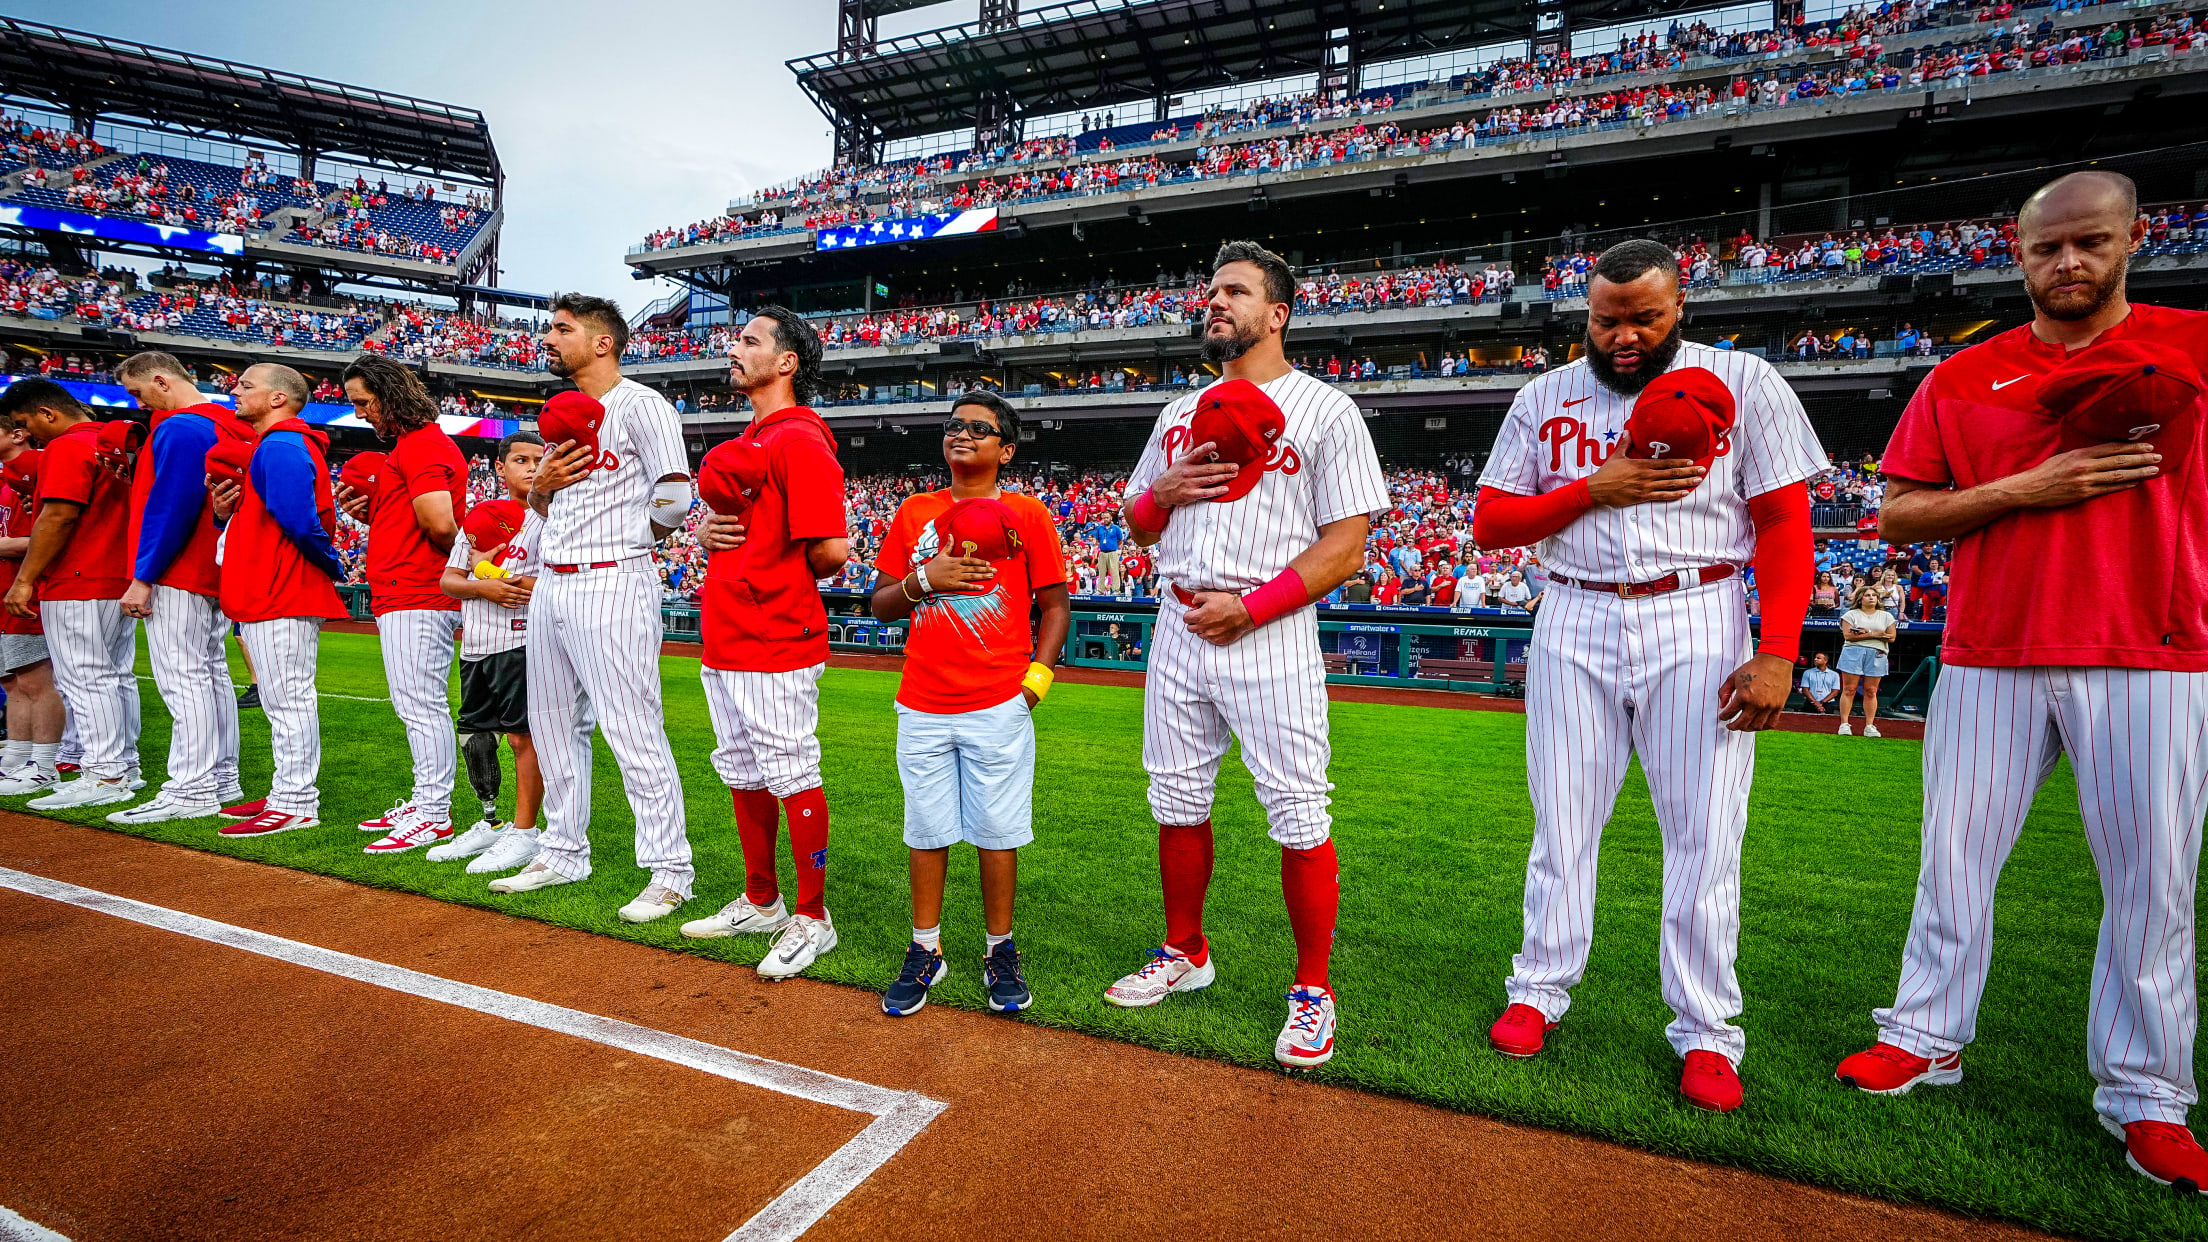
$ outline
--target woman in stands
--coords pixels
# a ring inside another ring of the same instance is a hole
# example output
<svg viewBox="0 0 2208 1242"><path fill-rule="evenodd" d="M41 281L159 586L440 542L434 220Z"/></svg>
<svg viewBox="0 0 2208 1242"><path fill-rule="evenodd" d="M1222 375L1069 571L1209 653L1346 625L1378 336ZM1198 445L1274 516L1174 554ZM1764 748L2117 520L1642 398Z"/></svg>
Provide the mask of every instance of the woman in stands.
<svg viewBox="0 0 2208 1242"><path fill-rule="evenodd" d="M1845 643L1839 662L1841 678L1839 736L1851 735L1850 717L1859 685L1864 703L1864 737L1880 737L1875 725L1879 685L1888 671L1889 644L1899 630L1895 615L1882 606L1879 587L1865 584L1854 595L1855 608L1843 615L1840 626Z"/></svg>

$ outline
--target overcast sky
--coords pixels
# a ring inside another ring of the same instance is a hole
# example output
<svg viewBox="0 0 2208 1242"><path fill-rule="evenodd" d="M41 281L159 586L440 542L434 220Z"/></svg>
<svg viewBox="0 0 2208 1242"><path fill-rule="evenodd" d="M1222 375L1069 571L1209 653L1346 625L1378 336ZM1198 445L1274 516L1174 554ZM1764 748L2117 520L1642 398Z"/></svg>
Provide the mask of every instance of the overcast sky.
<svg viewBox="0 0 2208 1242"><path fill-rule="evenodd" d="M486 116L507 176L500 280L508 288L537 292L579 289L616 298L630 312L673 285L632 281L622 255L650 229L716 216L736 194L824 167L832 154L828 123L796 85L785 60L834 48L835 0L773 0L472 3L467 0L382 0L370 5L291 1L16 0L6 7L11 16L478 109ZM882 22L884 36L972 20L978 0L952 0Z"/></svg>

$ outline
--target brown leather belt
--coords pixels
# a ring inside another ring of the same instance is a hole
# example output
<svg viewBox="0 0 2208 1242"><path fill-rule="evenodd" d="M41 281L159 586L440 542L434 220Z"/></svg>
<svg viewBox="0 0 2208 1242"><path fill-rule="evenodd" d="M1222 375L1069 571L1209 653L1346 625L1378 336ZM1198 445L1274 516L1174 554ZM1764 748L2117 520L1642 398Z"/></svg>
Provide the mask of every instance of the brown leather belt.
<svg viewBox="0 0 2208 1242"><path fill-rule="evenodd" d="M621 563L617 561L607 561L585 564L549 564L545 567L557 574L572 574L585 571L617 567Z"/></svg>
<svg viewBox="0 0 2208 1242"><path fill-rule="evenodd" d="M1690 586L1705 585L1732 577L1739 571L1734 565L1717 565L1677 571L1657 579L1641 583L1619 583L1578 580L1553 573L1549 575L1552 581L1599 593L1614 594L1622 598L1637 598L1673 592Z"/></svg>

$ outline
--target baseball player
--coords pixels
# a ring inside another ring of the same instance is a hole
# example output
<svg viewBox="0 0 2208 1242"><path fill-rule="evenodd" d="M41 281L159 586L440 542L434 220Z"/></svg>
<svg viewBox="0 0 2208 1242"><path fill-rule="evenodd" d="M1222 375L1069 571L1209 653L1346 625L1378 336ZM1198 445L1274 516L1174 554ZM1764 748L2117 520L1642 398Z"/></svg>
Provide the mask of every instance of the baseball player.
<svg viewBox="0 0 2208 1242"><path fill-rule="evenodd" d="M1972 1039L1990 964L1994 889L2039 787L2067 753L2104 898L2085 1041L2096 1112L2138 1173L2193 1195L2208 1190L2208 1158L2188 1128L2196 1031L2195 901L2201 830L2208 796L2208 542L2198 530L2208 465L2203 465L2201 371L2208 366L2208 315L2127 301L2127 258L2143 241L2132 182L2116 173L2080 172L2050 182L2022 205L2013 250L2034 308L2034 319L1941 362L1913 395L1881 463L1890 481L1879 527L1889 541L1955 540L1941 668L1926 722L1921 870L1894 1006L1874 1011L1879 1043L1839 1064L1839 1080L1882 1095L1961 1081L1960 1052ZM2053 564L2087 567L2107 588L2077 601L2014 594Z"/></svg>
<svg viewBox="0 0 2208 1242"><path fill-rule="evenodd" d="M0 754L0 797L34 794L50 790L60 779L56 766L67 713L53 679L50 659L39 620L0 612L0 688L6 695L7 742ZM39 450L30 446L28 432L11 421L0 425L0 593L13 584L32 529Z"/></svg>
<svg viewBox="0 0 2208 1242"><path fill-rule="evenodd" d="M1031 713L1047 693L1071 621L1064 558L1053 517L1034 497L1002 492L998 477L1017 452L1019 421L1009 402L981 390L959 397L944 428L944 456L953 476L950 487L904 500L878 554L872 613L883 622L912 618L897 701L899 774L903 785L914 929L902 968L881 1002L889 1015L910 1015L925 1005L929 988L949 973L940 948L940 920L950 846L964 840L977 849L987 938L982 970L992 1011L1015 1012L1033 1004L1012 935L1018 847L1031 843L1035 738ZM1040 605L1039 636L1028 620Z"/></svg>
<svg viewBox="0 0 2208 1242"><path fill-rule="evenodd" d="M243 798L238 776L238 707L223 646L229 624L219 606L220 573L215 558L216 531L208 504L205 456L219 441L251 441L252 429L228 408L205 401L181 363L166 352L143 352L127 358L116 370L118 381L152 417L152 433L137 462L130 492L129 553L133 577L120 602L125 615L144 619L148 657L157 689L172 718L167 780L153 800L108 815L112 823L139 824L213 816Z"/></svg>
<svg viewBox="0 0 2208 1242"><path fill-rule="evenodd" d="M796 976L838 943L824 899L829 823L819 766L818 685L828 654L826 615L817 582L840 572L849 557L842 473L832 435L817 413L803 403L819 388L820 339L801 317L785 307L769 306L756 311L729 350L730 384L749 400L753 419L738 440L715 447L707 460L751 459L743 474L756 477L756 496L741 515L713 512L700 535L709 554L702 622L705 651L701 673L718 744L712 762L732 794L746 870L746 892L715 915L683 925L687 937L722 937L755 932L780 932L758 970L764 979ZM785 811L798 886L794 911L786 913L776 877L775 837Z"/></svg>
<svg viewBox="0 0 2208 1242"><path fill-rule="evenodd" d="M1126 520L1136 545L1157 548L1157 572L1164 581L1144 697L1143 761L1156 820L1167 935L1149 963L1107 989L1106 1001L1133 1008L1210 985L1216 974L1201 914L1214 860L1211 814L1217 771L1231 740L1238 741L1281 854L1281 879L1298 958L1274 1058L1290 1070L1315 1067L1333 1056L1337 1014L1327 972L1339 900L1338 864L1331 836L1328 721L1324 666L1313 605L1360 568L1372 519L1390 508L1384 477L1358 408L1348 396L1289 365L1281 349L1295 294L1292 273L1283 258L1251 241L1223 244L1214 259L1202 348L1206 360L1223 366L1225 381L1166 405L1126 486Z"/></svg>
<svg viewBox="0 0 2208 1242"><path fill-rule="evenodd" d="M526 632L529 725L543 777L545 824L537 855L519 873L490 882L492 893L521 893L584 879L590 875L591 733L601 729L619 767L634 820L636 862L652 875L644 891L617 912L624 921L647 922L667 915L691 896L694 872L679 778L665 728L658 663L663 637L660 586L650 555L653 545L679 526L692 500L679 417L664 397L619 373L629 330L615 303L571 292L557 298L543 340L548 369L578 386L547 401L538 423L548 445L526 499L543 521L536 537L540 568Z"/></svg>
<svg viewBox="0 0 2208 1242"><path fill-rule="evenodd" d="M363 850L370 855L396 854L451 837L449 804L456 766L456 740L448 693L460 602L441 590L442 571L465 513L466 463L438 422L436 405L409 367L387 357L364 353L344 369L343 387L356 413L388 444L372 497L340 483L336 498L351 516L368 524L367 576L391 702L406 731L413 762L413 788L384 815L358 825L380 836Z"/></svg>
<svg viewBox="0 0 2208 1242"><path fill-rule="evenodd" d="M462 602L461 703L459 730L467 777L483 808L482 818L465 833L431 848L425 856L433 862L473 859L468 870L477 874L521 868L537 851L537 817L544 789L529 731L526 653L528 602L538 571L533 552L541 520L526 509L529 489L545 450L536 432L516 431L500 441L493 468L508 497L473 507L443 573L442 589ZM515 816L510 823L500 820L498 804L501 782L498 747L501 734L513 751L516 777Z"/></svg>
<svg viewBox="0 0 2208 1242"><path fill-rule="evenodd" d="M1566 1011L1591 949L1598 843L1633 754L1642 760L1664 841L1661 991L1674 1016L1666 1035L1684 1061L1680 1090L1690 1105L1723 1112L1740 1106L1741 995L1736 975L1740 861L1757 732L1774 724L1788 694L1813 575L1807 485L1826 461L1798 398L1761 358L1681 341L1684 295L1671 249L1640 239L1609 248L1591 273L1584 356L1522 387L1505 419L1476 499L1474 537L1485 548L1534 545L1550 580L1527 655L1527 757L1535 824L1524 903L1524 939L1505 988L1510 1003L1491 1031L1492 1046L1509 1056L1532 1057ZM1751 639L1741 569L1752 565L1762 593L1762 639Z"/></svg>
<svg viewBox="0 0 2208 1242"><path fill-rule="evenodd" d="M236 821L219 830L226 837L260 836L317 826L321 746L315 678L321 624L348 614L334 586L346 575L332 542L338 512L326 460L327 434L298 418L310 395L304 377L286 365L260 364L243 371L234 392L239 414L251 423L256 439L217 441L206 457L210 507L220 528L220 602L225 615L240 626L240 644L253 653L270 733L273 773L268 796L224 811Z"/></svg>
<svg viewBox="0 0 2208 1242"><path fill-rule="evenodd" d="M126 588L128 491L116 443L65 388L50 380L25 378L0 393L0 412L23 426L42 449L33 528L15 581L4 596L5 611L20 619L39 618L48 638L56 684L83 734L85 754L81 776L26 804L34 809L90 807L122 802L142 786L136 752L139 698L134 673L134 626L117 604Z"/></svg>

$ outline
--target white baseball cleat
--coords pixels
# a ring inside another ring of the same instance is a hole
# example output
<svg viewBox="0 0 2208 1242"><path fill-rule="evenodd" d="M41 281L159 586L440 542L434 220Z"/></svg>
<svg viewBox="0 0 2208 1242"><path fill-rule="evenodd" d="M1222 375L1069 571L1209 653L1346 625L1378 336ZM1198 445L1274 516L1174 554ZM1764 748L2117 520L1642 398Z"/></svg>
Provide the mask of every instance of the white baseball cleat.
<svg viewBox="0 0 2208 1242"><path fill-rule="evenodd" d="M370 855L382 855L400 853L422 846L433 846L451 838L453 831L449 822L429 819L409 808L388 833L365 848L364 853Z"/></svg>
<svg viewBox="0 0 2208 1242"><path fill-rule="evenodd" d="M669 915L687 899L668 886L655 882L616 912L621 921L632 923L647 923Z"/></svg>
<svg viewBox="0 0 2208 1242"><path fill-rule="evenodd" d="M319 826L320 820L312 812L287 812L280 810L264 810L249 819L237 820L219 829L219 835L226 838L269 835Z"/></svg>
<svg viewBox="0 0 2208 1242"><path fill-rule="evenodd" d="M811 966L818 958L836 947L839 938L825 912L820 919L794 914L757 970L762 979L781 980L796 976Z"/></svg>
<svg viewBox="0 0 2208 1242"><path fill-rule="evenodd" d="M394 802L390 808L380 816L359 823L358 827L361 831L387 834L399 824L400 820L413 811L412 806L402 797Z"/></svg>
<svg viewBox="0 0 2208 1242"><path fill-rule="evenodd" d="M105 779L81 777L76 780L62 783L51 792L26 804L30 809L47 810L100 806L128 800L132 792L128 778Z"/></svg>
<svg viewBox="0 0 2208 1242"><path fill-rule="evenodd" d="M554 871L541 861L532 861L530 865L517 874L492 881L489 885L489 891L495 894L514 894L531 892L550 887L574 882Z"/></svg>
<svg viewBox="0 0 2208 1242"><path fill-rule="evenodd" d="M1130 1008L1154 1005L1173 993L1199 990L1212 984L1216 977L1215 965L1208 953L1206 961L1199 966L1180 952L1162 946L1152 951L1152 960L1141 969L1120 979L1106 991L1104 999L1113 1005Z"/></svg>
<svg viewBox="0 0 2208 1242"><path fill-rule="evenodd" d="M109 822L119 824L148 824L178 820L218 817L222 804L218 802L195 802L164 793L147 802L106 816Z"/></svg>
<svg viewBox="0 0 2208 1242"><path fill-rule="evenodd" d="M687 922L680 929L683 936L691 938L719 938L750 934L765 934L780 931L791 920L779 896L771 908L761 908L754 905L745 897L740 897L724 906L716 915Z"/></svg>
<svg viewBox="0 0 2208 1242"><path fill-rule="evenodd" d="M1292 1071L1309 1069L1326 1063L1334 1053L1336 1026L1335 1000L1330 990L1298 984L1287 993L1290 1014L1274 1048L1275 1060L1284 1068Z"/></svg>
<svg viewBox="0 0 2208 1242"><path fill-rule="evenodd" d="M502 826L480 820L464 834L435 846L425 853L425 858L432 862L444 862L472 858L487 851L497 842Z"/></svg>
<svg viewBox="0 0 2208 1242"><path fill-rule="evenodd" d="M33 765L27 765L24 768L0 778L0 797L13 797L53 790L61 782L58 773L40 770Z"/></svg>
<svg viewBox="0 0 2208 1242"><path fill-rule="evenodd" d="M468 874L484 874L515 869L534 861L539 849L539 830L508 828L498 834L491 847L470 861L466 869Z"/></svg>

